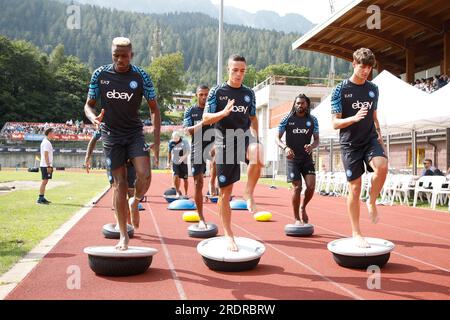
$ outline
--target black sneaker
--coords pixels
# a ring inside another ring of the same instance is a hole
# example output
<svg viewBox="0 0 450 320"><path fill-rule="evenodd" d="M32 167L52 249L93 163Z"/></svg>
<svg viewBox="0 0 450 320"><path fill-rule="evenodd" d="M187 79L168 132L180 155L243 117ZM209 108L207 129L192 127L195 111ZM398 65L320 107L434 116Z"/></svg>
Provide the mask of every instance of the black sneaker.
<svg viewBox="0 0 450 320"><path fill-rule="evenodd" d="M52 202L50 201L49 201L45 198L43 198L42 200L45 204L49 204Z"/></svg>
<svg viewBox="0 0 450 320"><path fill-rule="evenodd" d="M43 201L46 199L38 199L36 202L36 204L43 204L47 205L50 203L47 201Z"/></svg>

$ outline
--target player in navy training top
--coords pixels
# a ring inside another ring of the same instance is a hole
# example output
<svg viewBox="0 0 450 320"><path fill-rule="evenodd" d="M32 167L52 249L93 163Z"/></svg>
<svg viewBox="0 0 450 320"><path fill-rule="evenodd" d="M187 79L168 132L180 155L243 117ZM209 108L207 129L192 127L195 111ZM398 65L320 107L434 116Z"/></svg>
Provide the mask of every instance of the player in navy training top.
<svg viewBox="0 0 450 320"><path fill-rule="evenodd" d="M244 161L249 164L247 171L248 177L244 197L247 201L247 209L254 214L257 210L253 195L254 189L260 176L261 169L264 164L262 147L258 142L258 121L256 115L255 95L253 90L242 84L247 66L245 58L238 55L232 55L228 60L228 81L211 89L203 116L204 125L215 124L215 155L217 174L220 189L219 200L219 213L223 224L225 236L228 242L228 249L232 251L238 251L231 228L231 211L229 203L234 181L240 180L240 162Z"/></svg>
<svg viewBox="0 0 450 320"><path fill-rule="evenodd" d="M282 120L279 125L276 140L279 147L283 149L287 157L287 181L292 183L294 191L292 198L292 202L295 220L295 224L300 225L307 223L309 219L306 210L307 205L314 195L316 179L315 178L315 168L311 153L319 144L319 127L317 118L310 114L310 100L305 94L300 94L294 99L294 103L291 111ZM302 187L302 175L305 181L306 187L305 195L302 203L300 204ZM286 143L280 141L284 134L286 134ZM302 216L299 215L299 209L301 210ZM313 137L313 143L310 142Z"/></svg>
<svg viewBox="0 0 450 320"><path fill-rule="evenodd" d="M340 139L342 159L350 189L347 201L347 206L350 214L352 229L352 234L358 247L366 248L370 246L361 234L359 222L360 210L359 200L361 188L361 176L367 171L374 172L371 183L370 195L366 202L369 214L373 223L378 223L378 214L376 206L376 200L382 188L387 175L388 163L380 127L377 116L378 87L367 79L375 63L375 57L371 50L366 48L361 48L353 53L353 62L354 72L350 79L342 81L332 92L331 102L333 118L332 122L334 129L340 129Z"/></svg>
<svg viewBox="0 0 450 320"><path fill-rule="evenodd" d="M185 194L187 197L188 187L188 172L187 159L189 155L190 151L189 143L181 137L177 131L173 131L171 139L168 146L168 160L167 164L169 168L172 164L173 182L173 186L175 187L178 198L182 196L182 193L180 189L180 179L183 179L184 183Z"/></svg>
<svg viewBox="0 0 450 320"><path fill-rule="evenodd" d="M196 96L199 104L190 107L185 111L183 125L186 132L190 134L192 138L191 147L191 161L192 175L194 179L195 191L194 197L197 209L200 219L198 226L199 229L206 229L206 225L203 213L203 187L204 175L206 171L206 161L208 160L213 161L211 154L211 150L214 145L214 130L211 125L203 125L202 119L205 106L209 91L209 88L205 85L199 85L196 90ZM209 184L209 195L216 195L215 188L215 178L216 174L215 163L213 163L213 167Z"/></svg>
<svg viewBox="0 0 450 320"><path fill-rule="evenodd" d="M104 151L106 158L106 164L111 171L114 181L114 206L118 219L121 236L116 248L120 250L127 250L129 241L126 224L127 202L127 180L126 163L129 158L132 162L136 171L135 193L133 197L129 199L128 204L131 213L132 223L135 228L139 228L139 214L138 205L150 186L151 174L149 147L145 142L142 130L142 123L138 116L138 112L143 96L147 100L154 127L154 150L156 159L159 159L160 129L160 112L158 107L152 82L148 74L140 68L129 63L133 55L131 41L126 38L114 38L112 45L112 56L113 64L102 66L93 73L90 83L87 101L84 108L87 118L101 129ZM96 116L95 107L98 100L102 109L100 115Z"/></svg>

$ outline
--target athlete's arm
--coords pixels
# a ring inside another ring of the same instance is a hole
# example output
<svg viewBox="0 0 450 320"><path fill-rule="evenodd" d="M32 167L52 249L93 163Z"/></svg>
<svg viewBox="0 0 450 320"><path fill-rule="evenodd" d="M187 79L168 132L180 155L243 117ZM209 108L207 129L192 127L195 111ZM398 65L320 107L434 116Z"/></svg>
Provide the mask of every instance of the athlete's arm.
<svg viewBox="0 0 450 320"><path fill-rule="evenodd" d="M381 145L386 153L386 151L380 126L377 116L377 110L374 110L373 115L374 123L376 131L378 135L378 141Z"/></svg>
<svg viewBox="0 0 450 320"><path fill-rule="evenodd" d="M257 142L259 142L258 129L258 121L256 116L250 116L251 125L250 126L251 132L253 136L257 138Z"/></svg>
<svg viewBox="0 0 450 320"><path fill-rule="evenodd" d="M283 136L285 132L286 131L279 131L278 135L276 137L276 142L279 147L286 153L286 157L289 159L292 159L295 155L292 149L287 146L281 139Z"/></svg>
<svg viewBox="0 0 450 320"><path fill-rule="evenodd" d="M87 100L84 107L85 114L86 116L91 122L93 124L98 128L98 127L102 121L105 112L103 108L100 114L96 117L95 110L96 100L94 99L87 98Z"/></svg>
<svg viewBox="0 0 450 320"><path fill-rule="evenodd" d="M304 147L306 152L309 154L311 154L312 150L318 146L320 142L319 139L319 135L318 133L314 133L313 136L313 140L314 140L312 144L308 144Z"/></svg>
<svg viewBox="0 0 450 320"><path fill-rule="evenodd" d="M90 167L90 162L92 153L96 145L97 140L94 134L89 142L88 147L86 152L85 161L85 165L87 173L89 173Z"/></svg>
<svg viewBox="0 0 450 320"><path fill-rule="evenodd" d="M368 109L366 108L362 108L353 116L342 119L342 113L337 113L333 114L332 120L332 124L334 129L342 129L350 126L351 125L360 121L367 115Z"/></svg>
<svg viewBox="0 0 450 320"><path fill-rule="evenodd" d="M168 152L167 168L168 167L170 167L171 159L171 150L172 152L171 146L169 141Z"/></svg>
<svg viewBox="0 0 450 320"><path fill-rule="evenodd" d="M159 164L159 160L160 140L161 118L160 114L160 110L157 103L156 99L152 99L154 100L147 100L149 108L149 110L151 114L151 118L153 126L154 144L154 149L155 165L158 166Z"/></svg>
<svg viewBox="0 0 450 320"><path fill-rule="evenodd" d="M50 164L49 155L49 151L44 151L44 157L47 164L47 170L49 174L51 174L53 170L52 164Z"/></svg>
<svg viewBox="0 0 450 320"><path fill-rule="evenodd" d="M281 149L285 150L287 147L287 145L281 140L284 134L284 132L278 132L278 134L275 139L277 144Z"/></svg>
<svg viewBox="0 0 450 320"><path fill-rule="evenodd" d="M222 111L213 113L205 112L204 111L202 119L203 125L210 125L215 123L219 121L228 116L231 112L234 105L235 100L234 99L232 100L228 100L228 102L226 106Z"/></svg>

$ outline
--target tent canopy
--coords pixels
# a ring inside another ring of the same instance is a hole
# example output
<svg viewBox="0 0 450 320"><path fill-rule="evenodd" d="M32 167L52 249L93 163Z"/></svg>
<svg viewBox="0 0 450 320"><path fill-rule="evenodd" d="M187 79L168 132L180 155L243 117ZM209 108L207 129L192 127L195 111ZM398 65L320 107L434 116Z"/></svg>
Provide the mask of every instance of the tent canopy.
<svg viewBox="0 0 450 320"><path fill-rule="evenodd" d="M408 132L412 130L426 130L430 124L431 119L439 117L440 119L443 112L442 107L438 108L435 101L433 102L430 94L428 94L412 86L385 70L372 81L379 87L379 96L377 112L379 122L383 132L391 134L396 133ZM317 117L319 122L320 136L324 138L335 137L337 132L332 128L331 101L331 94L326 99L313 110L312 114ZM444 96L450 96L444 92L438 96L440 97L433 100L440 100L444 103ZM446 108L448 116L450 121L450 108Z"/></svg>

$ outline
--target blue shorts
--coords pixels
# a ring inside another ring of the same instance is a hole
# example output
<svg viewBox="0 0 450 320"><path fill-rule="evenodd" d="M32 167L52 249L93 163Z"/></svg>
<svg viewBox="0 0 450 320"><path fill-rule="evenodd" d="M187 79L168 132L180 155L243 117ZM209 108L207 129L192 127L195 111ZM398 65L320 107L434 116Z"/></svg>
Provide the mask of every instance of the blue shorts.
<svg viewBox="0 0 450 320"><path fill-rule="evenodd" d="M136 171L133 165L129 163L126 168L127 168L127 176L128 188L134 188L136 177ZM112 185L114 183L114 179L109 169L107 167L107 170L106 170L109 183Z"/></svg>
<svg viewBox="0 0 450 320"><path fill-rule="evenodd" d="M52 176L53 170L52 173L48 173L47 167L40 167L41 172L42 180L47 180L52 179Z"/></svg>
<svg viewBox="0 0 450 320"><path fill-rule="evenodd" d="M172 164L173 175L176 176L177 176L182 179L188 179L188 167L186 163L182 163L180 164Z"/></svg>
<svg viewBox="0 0 450 320"><path fill-rule="evenodd" d="M370 166L369 162L375 157L382 157L387 158L383 148L380 144L376 138L374 138L367 144L361 147L357 148L350 148L346 146L341 146L341 151L343 164L347 179L347 181L351 181L356 179L362 176L366 171L373 172L373 170Z"/></svg>
<svg viewBox="0 0 450 320"><path fill-rule="evenodd" d="M245 139L236 139L228 145L224 136L220 137L216 136L216 170L219 187L224 187L240 180L240 165L242 161L249 165L249 160L246 156L248 148L251 143L257 143L256 137L250 136L246 136ZM226 148L234 148L234 159L227 159L227 155L228 153L229 154Z"/></svg>
<svg viewBox="0 0 450 320"><path fill-rule="evenodd" d="M106 135L102 135L104 152L106 159L106 167L112 171L122 166L126 165L127 161L134 158L143 156L150 157L150 149L149 145L145 143L144 136L141 132L127 137L110 137Z"/></svg>
<svg viewBox="0 0 450 320"><path fill-rule="evenodd" d="M302 177L302 175L305 179L306 175L315 175L315 168L312 159L288 159L287 162L287 182L300 181L301 181Z"/></svg>

